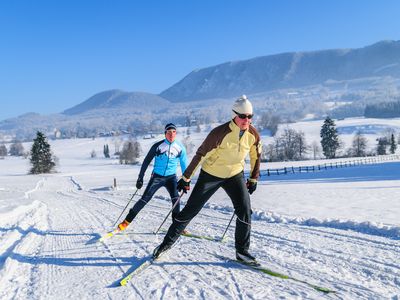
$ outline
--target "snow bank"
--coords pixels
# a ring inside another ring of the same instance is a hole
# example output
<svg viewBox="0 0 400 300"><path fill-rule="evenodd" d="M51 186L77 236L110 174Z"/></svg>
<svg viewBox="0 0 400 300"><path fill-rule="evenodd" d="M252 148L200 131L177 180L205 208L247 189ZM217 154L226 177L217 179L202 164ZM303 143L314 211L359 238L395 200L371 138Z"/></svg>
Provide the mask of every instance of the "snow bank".
<svg viewBox="0 0 400 300"><path fill-rule="evenodd" d="M259 210L257 211L253 211L252 220L261 221L265 221L269 223L294 224L296 225L316 227L325 227L343 230L350 230L361 233L391 238L394 239L400 239L400 226L392 226L374 222L358 222L350 220L346 220L334 219L336 220L328 219L320 220L316 218L307 218L283 216L273 212ZM233 213L233 208L229 206L223 206L207 203L204 207L222 212Z"/></svg>
<svg viewBox="0 0 400 300"><path fill-rule="evenodd" d="M385 225L381 223L369 222L358 222L350 220L342 220L338 219L332 220L330 219L320 220L316 218L299 218L301 217L292 218L280 215L272 212L257 211L253 212L252 219L257 220L266 221L270 223L297 224L296 225L319 227L325 227L338 229L345 230L351 230L362 233L366 234L379 236L391 238L396 239L400 239L400 226L395 226Z"/></svg>

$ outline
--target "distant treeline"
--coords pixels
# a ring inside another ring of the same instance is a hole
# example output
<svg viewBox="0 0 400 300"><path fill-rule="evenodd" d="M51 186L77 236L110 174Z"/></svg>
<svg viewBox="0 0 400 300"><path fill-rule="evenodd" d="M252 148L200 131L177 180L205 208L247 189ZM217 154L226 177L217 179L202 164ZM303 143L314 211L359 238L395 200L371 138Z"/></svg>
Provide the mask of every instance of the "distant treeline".
<svg viewBox="0 0 400 300"><path fill-rule="evenodd" d="M365 117L376 118L391 118L400 117L400 101L396 101L398 102L383 102L375 104L370 104L366 106L364 114Z"/></svg>

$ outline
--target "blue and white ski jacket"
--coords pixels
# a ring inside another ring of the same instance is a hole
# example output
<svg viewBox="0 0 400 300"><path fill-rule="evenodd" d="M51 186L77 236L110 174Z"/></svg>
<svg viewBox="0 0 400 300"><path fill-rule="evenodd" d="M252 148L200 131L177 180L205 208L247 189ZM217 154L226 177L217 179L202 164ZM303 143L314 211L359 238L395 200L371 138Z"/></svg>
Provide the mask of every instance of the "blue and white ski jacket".
<svg viewBox="0 0 400 300"><path fill-rule="evenodd" d="M187 164L187 160L186 149L180 142L176 140L171 143L166 139L165 139L154 144L150 149L144 160L138 177L143 179L146 170L151 161L155 158L154 165L153 173L163 176L167 176L175 174L179 161L182 173L186 170Z"/></svg>

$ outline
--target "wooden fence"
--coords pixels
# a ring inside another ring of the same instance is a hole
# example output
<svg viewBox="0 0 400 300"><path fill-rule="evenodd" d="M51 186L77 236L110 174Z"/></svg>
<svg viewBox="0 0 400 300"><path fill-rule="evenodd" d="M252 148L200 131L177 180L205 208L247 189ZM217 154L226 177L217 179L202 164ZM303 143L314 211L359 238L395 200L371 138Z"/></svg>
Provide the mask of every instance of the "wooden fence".
<svg viewBox="0 0 400 300"><path fill-rule="evenodd" d="M337 168L351 167L360 165L371 164L379 163L385 161L392 161L400 159L400 155L380 155L382 156L369 157L346 161L339 161L309 166L295 166L272 169L260 170L260 176L284 175L289 174L302 173L317 172L330 169Z"/></svg>

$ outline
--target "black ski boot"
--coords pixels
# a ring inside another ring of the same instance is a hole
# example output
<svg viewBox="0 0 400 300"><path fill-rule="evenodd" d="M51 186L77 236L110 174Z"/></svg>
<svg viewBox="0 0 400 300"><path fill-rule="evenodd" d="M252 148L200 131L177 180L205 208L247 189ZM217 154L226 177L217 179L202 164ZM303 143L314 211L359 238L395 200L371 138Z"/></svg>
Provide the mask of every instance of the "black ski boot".
<svg viewBox="0 0 400 300"><path fill-rule="evenodd" d="M242 263L250 265L258 266L260 265L257 261L255 257L253 256L246 250L238 251L237 249L236 253L236 257L237 261Z"/></svg>
<svg viewBox="0 0 400 300"><path fill-rule="evenodd" d="M153 254L153 259L155 259L159 258L159 256L171 248L172 247L165 244L161 243L163 244L161 244L154 249Z"/></svg>

